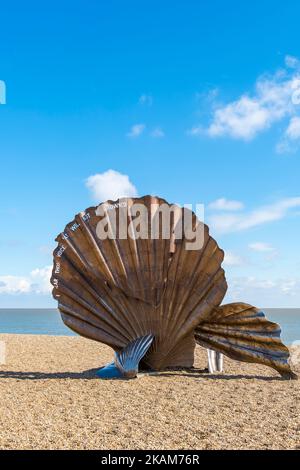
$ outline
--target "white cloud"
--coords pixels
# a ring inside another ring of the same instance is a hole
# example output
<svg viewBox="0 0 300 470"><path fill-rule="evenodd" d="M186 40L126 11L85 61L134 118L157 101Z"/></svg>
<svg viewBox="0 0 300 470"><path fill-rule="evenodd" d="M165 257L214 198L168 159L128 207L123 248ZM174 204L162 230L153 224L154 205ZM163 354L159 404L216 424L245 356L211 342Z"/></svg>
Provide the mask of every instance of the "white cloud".
<svg viewBox="0 0 300 470"><path fill-rule="evenodd" d="M204 127L200 125L198 126L193 126L191 129L187 130L187 134L191 136L198 136L205 135L206 131Z"/></svg>
<svg viewBox="0 0 300 470"><path fill-rule="evenodd" d="M270 128L275 123L289 117L292 118L299 112L300 96L300 69L298 59L287 55L285 60L287 69L279 70L273 75L259 77L256 82L254 94L244 93L237 99L227 104L223 105L218 104L213 107L212 120L210 124L206 129L201 126L194 126L189 132L190 135L198 136L205 133L212 138L217 137L226 136L237 139L247 140L251 140L259 133Z"/></svg>
<svg viewBox="0 0 300 470"><path fill-rule="evenodd" d="M257 252L270 252L274 251L274 248L270 244L263 242L253 242L255 243L251 243L247 246L249 246L250 250Z"/></svg>
<svg viewBox="0 0 300 470"><path fill-rule="evenodd" d="M295 197L293 198L289 198L283 199L271 205L260 207L249 212L244 212L241 214L214 214L209 219L212 229L219 233L226 233L240 231L244 230L270 222L282 219L286 216L291 209L300 207L300 197Z"/></svg>
<svg viewBox="0 0 300 470"><path fill-rule="evenodd" d="M11 295L20 294L27 294L31 293L38 294L48 294L52 289L50 282L50 279L52 270L52 266L47 266L43 268L38 268L34 270L27 276L14 276L8 275L4 276L0 276L0 294L7 294Z"/></svg>
<svg viewBox="0 0 300 470"><path fill-rule="evenodd" d="M47 266L43 268L37 268L35 269L30 273L31 285L32 290L36 293L47 293L51 292L52 288L50 281L52 270L52 266Z"/></svg>
<svg viewBox="0 0 300 470"><path fill-rule="evenodd" d="M228 291L224 303L239 301L249 303L258 307L275 307L279 308L288 307L298 307L300 300L300 279L295 278L277 279L262 279L254 277L234 277L228 280Z"/></svg>
<svg viewBox="0 0 300 470"><path fill-rule="evenodd" d="M29 279L21 277L16 276L12 276L6 275L8 276L1 276L0 279L1 282L0 287L0 294L7 293L5 294L27 293L31 291L31 284L29 280Z"/></svg>
<svg viewBox="0 0 300 470"><path fill-rule="evenodd" d="M258 132L270 126L271 122L271 115L268 110L261 106L259 100L251 98L247 96L243 96L238 100L229 104L222 108L217 109L214 113L213 121L207 130L208 135L211 137L216 137L226 135L235 138L249 140L253 138Z"/></svg>
<svg viewBox="0 0 300 470"><path fill-rule="evenodd" d="M164 131L160 128L158 128L160 127L156 128L151 132L151 136L155 138L161 138L165 136L165 135Z"/></svg>
<svg viewBox="0 0 300 470"><path fill-rule="evenodd" d="M289 125L286 131L286 135L289 139L293 140L300 139L300 117L293 117L290 121Z"/></svg>
<svg viewBox="0 0 300 470"><path fill-rule="evenodd" d="M276 149L278 153L291 153L296 152L298 148L300 143L300 117L294 116L290 121L284 135L277 145Z"/></svg>
<svg viewBox="0 0 300 470"><path fill-rule="evenodd" d="M238 210L243 209L244 205L242 202L234 200L228 200L225 198L221 198L209 204L208 208L212 210L234 211Z"/></svg>
<svg viewBox="0 0 300 470"><path fill-rule="evenodd" d="M143 124L136 124L132 126L130 130L126 135L130 138L136 138L141 135L144 131L146 126Z"/></svg>
<svg viewBox="0 0 300 470"><path fill-rule="evenodd" d="M87 188L91 191L92 197L97 203L108 200L115 200L121 197L136 197L138 193L136 188L132 182L129 179L128 175L120 173L111 169L103 173L93 175L87 178L86 183Z"/></svg>
<svg viewBox="0 0 300 470"><path fill-rule="evenodd" d="M265 255L263 256L264 266L266 266L265 262L266 263L271 263L278 257L279 253L271 244L263 242L253 242L248 245L248 247L251 251Z"/></svg>
<svg viewBox="0 0 300 470"><path fill-rule="evenodd" d="M236 254L230 251L226 251L225 253L224 260L223 262L224 266L229 266L231 267L240 266L244 264L245 264L245 262L243 258Z"/></svg>

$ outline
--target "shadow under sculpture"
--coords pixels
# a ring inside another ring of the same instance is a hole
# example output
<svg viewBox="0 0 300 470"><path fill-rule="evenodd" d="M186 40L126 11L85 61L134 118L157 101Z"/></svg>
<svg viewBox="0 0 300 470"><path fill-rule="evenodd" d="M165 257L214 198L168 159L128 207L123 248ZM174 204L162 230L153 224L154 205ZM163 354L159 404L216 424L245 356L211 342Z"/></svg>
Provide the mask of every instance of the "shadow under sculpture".
<svg viewBox="0 0 300 470"><path fill-rule="evenodd" d="M54 252L54 263L52 275L53 295L56 300L64 323L74 331L85 337L108 345L115 350L115 361L98 371L98 376L104 378L136 376L140 360L142 367L152 370L161 370L169 368L192 368L194 361L194 351L196 343L217 353L214 359L209 354L209 360L213 360L221 368L222 354L239 361L258 363L272 367L286 378L297 378L288 365L289 349L280 341L280 326L268 321L262 311L248 304L240 303L220 305L228 289L222 264L224 253L210 235L208 227L197 219L196 215L190 211L192 231L202 234L201 246L194 249L189 248L191 240L185 233L183 223L181 237L178 237L178 221L186 217L185 209L169 204L159 197L145 196L141 198L123 198L116 201L108 201L78 214L57 238L58 245ZM135 234L127 237L120 236L121 224L127 223L127 227L138 226L136 206L147 209L147 237L140 237ZM167 230L159 222L157 238L152 238L152 228L156 215L160 216L166 207L173 210ZM113 238L98 236L104 225L108 230L115 225L117 237Z"/></svg>

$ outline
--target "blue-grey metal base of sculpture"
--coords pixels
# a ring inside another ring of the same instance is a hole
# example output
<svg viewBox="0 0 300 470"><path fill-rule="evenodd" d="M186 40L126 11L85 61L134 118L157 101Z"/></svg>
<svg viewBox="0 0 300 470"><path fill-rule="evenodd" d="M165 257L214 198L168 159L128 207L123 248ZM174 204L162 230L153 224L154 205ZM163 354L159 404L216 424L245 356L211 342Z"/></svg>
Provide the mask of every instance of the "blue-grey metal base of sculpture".
<svg viewBox="0 0 300 470"><path fill-rule="evenodd" d="M137 339L130 343L120 352L115 354L114 362L108 364L102 368L96 373L98 377L102 379L127 378L127 379L136 377L138 372L138 368L140 360L144 357L151 345L154 338L153 334L148 334Z"/></svg>
<svg viewBox="0 0 300 470"><path fill-rule="evenodd" d="M117 368L114 362L112 362L103 367L96 372L96 374L99 378L104 379L123 378L124 376L121 371Z"/></svg>

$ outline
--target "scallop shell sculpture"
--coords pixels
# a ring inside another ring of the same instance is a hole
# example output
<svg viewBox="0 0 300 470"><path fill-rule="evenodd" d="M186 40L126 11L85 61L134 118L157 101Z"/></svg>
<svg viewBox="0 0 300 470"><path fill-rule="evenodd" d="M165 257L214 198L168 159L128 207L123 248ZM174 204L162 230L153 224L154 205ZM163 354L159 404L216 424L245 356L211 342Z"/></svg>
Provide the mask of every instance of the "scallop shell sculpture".
<svg viewBox="0 0 300 470"><path fill-rule="evenodd" d="M271 366L287 377L294 376L288 365L289 350L280 342L280 327L267 321L260 311L244 304L235 304L219 307L228 288L221 264L225 254L209 234L208 227L197 219L196 215L189 210L192 232L201 234L201 242L195 250L190 248L191 238L186 236L185 227L186 213L183 208L170 204L158 197L147 196L140 198L122 198L116 201L108 201L78 214L57 238L58 246L54 252L54 265L51 281L54 287L53 295L56 300L64 323L74 331L87 338L101 342L113 348L116 353L114 367L126 377L126 364L130 364L127 377L136 375L139 360L143 360L143 367L155 370L178 367L193 367L195 342L236 359L261 363ZM167 208L171 213L170 222L165 227L160 218ZM115 236L104 236L113 232ZM133 365L132 352L136 361Z"/></svg>

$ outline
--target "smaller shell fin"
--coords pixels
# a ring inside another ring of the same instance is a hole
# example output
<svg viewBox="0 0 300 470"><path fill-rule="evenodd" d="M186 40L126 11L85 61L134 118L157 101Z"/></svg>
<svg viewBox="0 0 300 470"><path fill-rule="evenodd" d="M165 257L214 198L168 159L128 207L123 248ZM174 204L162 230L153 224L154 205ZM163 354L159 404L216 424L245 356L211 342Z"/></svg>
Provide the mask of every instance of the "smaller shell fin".
<svg viewBox="0 0 300 470"><path fill-rule="evenodd" d="M115 355L114 361L108 364L97 371L97 376L103 379L124 378L133 378L137 376L139 363L142 358L144 357L151 345L155 335L149 334L148 335L142 336L131 342L122 350L120 352L116 352Z"/></svg>
<svg viewBox="0 0 300 470"><path fill-rule="evenodd" d="M144 357L151 345L155 335L149 334L138 338L129 344L120 352L115 352L115 366L117 367L124 377L136 377L140 360Z"/></svg>
<svg viewBox="0 0 300 470"><path fill-rule="evenodd" d="M250 305L242 303L232 303L214 309L210 317L206 322L199 324L195 331L195 339L197 343L204 347L226 355L231 358L238 361L263 364L277 370L284 378L295 379L298 377L292 371L288 362L289 356L289 349L280 341L280 335L281 331L279 325L271 322L267 319L262 311Z"/></svg>

